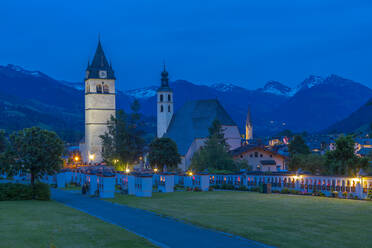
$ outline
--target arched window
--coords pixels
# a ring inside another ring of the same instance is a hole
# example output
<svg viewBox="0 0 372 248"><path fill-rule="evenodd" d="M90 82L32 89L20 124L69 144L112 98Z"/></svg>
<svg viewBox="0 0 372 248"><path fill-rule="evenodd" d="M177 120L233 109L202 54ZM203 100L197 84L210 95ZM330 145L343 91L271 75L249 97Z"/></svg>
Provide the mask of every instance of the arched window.
<svg viewBox="0 0 372 248"><path fill-rule="evenodd" d="M86 93L89 93L90 91L90 85L88 83L86 86Z"/></svg>
<svg viewBox="0 0 372 248"><path fill-rule="evenodd" d="M258 152L255 152L255 157L258 157Z"/></svg>
<svg viewBox="0 0 372 248"><path fill-rule="evenodd" d="M171 107L172 106L168 105L168 112L171 112Z"/></svg>
<svg viewBox="0 0 372 248"><path fill-rule="evenodd" d="M108 92L109 94L109 86L106 84L104 84L103 87L103 93L107 94Z"/></svg>
<svg viewBox="0 0 372 248"><path fill-rule="evenodd" d="M162 104L160 107L160 112L163 112L164 111L163 106Z"/></svg>
<svg viewBox="0 0 372 248"><path fill-rule="evenodd" d="M171 96L172 95L168 94L168 99L169 103L171 100Z"/></svg>
<svg viewBox="0 0 372 248"><path fill-rule="evenodd" d="M163 102L164 98L163 94L161 94L160 97L160 102Z"/></svg>
<svg viewBox="0 0 372 248"><path fill-rule="evenodd" d="M102 93L102 86L100 84L96 86L96 92L98 93Z"/></svg>

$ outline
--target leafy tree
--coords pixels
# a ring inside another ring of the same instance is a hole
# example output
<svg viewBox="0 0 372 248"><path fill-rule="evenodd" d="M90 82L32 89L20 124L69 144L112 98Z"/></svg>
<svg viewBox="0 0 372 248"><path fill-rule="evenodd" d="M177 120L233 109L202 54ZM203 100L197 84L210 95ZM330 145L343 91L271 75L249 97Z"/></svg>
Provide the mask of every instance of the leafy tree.
<svg viewBox="0 0 372 248"><path fill-rule="evenodd" d="M360 169L368 169L368 158L362 158L358 157L355 153L355 142L352 137L353 136L347 135L349 136L340 136L336 141L335 150L326 152L326 165L328 174L351 175L349 176L356 175Z"/></svg>
<svg viewBox="0 0 372 248"><path fill-rule="evenodd" d="M302 136L298 135L296 135L293 140L292 140L288 146L289 151L291 155L300 154L309 154L310 152L309 148L305 143L305 141Z"/></svg>
<svg viewBox="0 0 372 248"><path fill-rule="evenodd" d="M17 132L12 133L9 138L10 142L10 145L5 157L9 163L8 171L13 172L17 170L21 170L31 175L31 184L34 185L35 180L37 180L45 174L53 174L60 169L62 162L61 158L64 148L63 143L55 132L40 129L39 127L34 127L30 128L26 128Z"/></svg>
<svg viewBox="0 0 372 248"><path fill-rule="evenodd" d="M6 149L8 145L7 137L6 139L5 132L2 130L0 130L0 154L4 152L5 152Z"/></svg>
<svg viewBox="0 0 372 248"><path fill-rule="evenodd" d="M116 116L112 116L108 122L108 132L100 136L103 148L102 155L103 159L108 163L120 168L124 165L131 165L139 160L142 154L145 143L144 139L142 138L143 134L143 125L139 111L140 106L136 99L131 106L132 114L127 114L122 110L117 111Z"/></svg>
<svg viewBox="0 0 372 248"><path fill-rule="evenodd" d="M323 174L326 168L325 167L325 160L324 156L317 154L295 154L290 157L289 164L289 169L292 171L296 171L300 169L311 172L313 174Z"/></svg>
<svg viewBox="0 0 372 248"><path fill-rule="evenodd" d="M164 165L166 165L168 170L169 169L176 168L177 166L181 161L181 157L179 153L178 152L177 146L175 142L168 138L156 138L149 146L150 150L148 159L151 166L153 167L157 166L160 170L163 170Z"/></svg>
<svg viewBox="0 0 372 248"><path fill-rule="evenodd" d="M237 165L229 152L229 148L224 137L222 127L219 121L215 120L209 129L209 135L203 147L199 151L194 154L191 164L191 168L199 171L203 171L207 169L210 171L222 171L220 170L229 171L237 171Z"/></svg>

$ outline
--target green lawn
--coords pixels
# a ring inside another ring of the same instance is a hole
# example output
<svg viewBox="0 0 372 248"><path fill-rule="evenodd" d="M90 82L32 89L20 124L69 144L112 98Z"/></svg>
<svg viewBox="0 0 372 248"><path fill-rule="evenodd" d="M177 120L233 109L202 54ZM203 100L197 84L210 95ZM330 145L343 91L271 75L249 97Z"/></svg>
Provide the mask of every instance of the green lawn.
<svg viewBox="0 0 372 248"><path fill-rule="evenodd" d="M59 248L78 248L119 247L156 247L144 239L117 226L105 222L89 215L63 205L53 201L44 202L42 201L8 201L0 202L0 247L3 248L45 248L50 248L54 247Z"/></svg>
<svg viewBox="0 0 372 248"><path fill-rule="evenodd" d="M269 195L250 192L239 192L218 191L214 192L195 192L155 193L152 198L142 198L124 195L117 195L114 202L148 210L187 221L202 226L240 235L264 243L281 247L349 247L372 247L372 202L366 201L347 200L317 197L273 194Z"/></svg>

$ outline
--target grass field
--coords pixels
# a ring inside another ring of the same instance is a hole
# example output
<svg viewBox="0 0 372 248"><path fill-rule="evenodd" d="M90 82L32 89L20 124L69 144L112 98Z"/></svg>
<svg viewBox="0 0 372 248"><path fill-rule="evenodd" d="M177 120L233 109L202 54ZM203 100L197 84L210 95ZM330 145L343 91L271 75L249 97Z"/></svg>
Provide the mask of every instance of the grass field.
<svg viewBox="0 0 372 248"><path fill-rule="evenodd" d="M58 203L51 201L46 202L40 201L6 201L0 203L0 248L54 248L67 248L130 247L156 247L144 239L117 226L110 224L91 216Z"/></svg>
<svg viewBox="0 0 372 248"><path fill-rule="evenodd" d="M214 191L216 192L180 192L164 194L160 193L155 193L152 198L142 198L124 195L117 195L113 202L152 211L206 227L240 235L244 237L279 247L341 247L372 247L372 202L365 201L347 200L318 197L273 194L269 195L249 192Z"/></svg>

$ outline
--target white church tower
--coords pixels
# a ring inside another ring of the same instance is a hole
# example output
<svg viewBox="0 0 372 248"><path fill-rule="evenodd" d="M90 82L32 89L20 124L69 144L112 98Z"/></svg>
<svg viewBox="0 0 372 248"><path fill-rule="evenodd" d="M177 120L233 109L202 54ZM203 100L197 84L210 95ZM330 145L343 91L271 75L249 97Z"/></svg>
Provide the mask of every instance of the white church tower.
<svg viewBox="0 0 372 248"><path fill-rule="evenodd" d="M102 162L102 147L100 135L103 135L107 130L107 121L110 120L111 116L115 116L116 111L115 94L115 76L111 64L108 63L101 45L99 40L95 55L91 64L88 63L88 66L86 70L85 83L85 143L80 147L84 162L93 163Z"/></svg>
<svg viewBox="0 0 372 248"><path fill-rule="evenodd" d="M161 74L161 85L159 89L157 91L157 137L160 138L166 133L167 129L172 118L174 112L173 99L173 93L169 85L168 73L166 69L164 64L164 69L162 73Z"/></svg>

